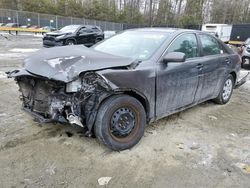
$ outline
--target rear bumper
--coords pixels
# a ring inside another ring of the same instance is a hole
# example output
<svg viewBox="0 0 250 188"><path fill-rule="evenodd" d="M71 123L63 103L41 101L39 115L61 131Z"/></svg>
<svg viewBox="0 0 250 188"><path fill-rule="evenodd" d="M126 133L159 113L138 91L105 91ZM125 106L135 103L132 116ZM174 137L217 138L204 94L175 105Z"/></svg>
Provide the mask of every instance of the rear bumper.
<svg viewBox="0 0 250 188"><path fill-rule="evenodd" d="M235 86L235 88L238 88L245 83L246 83L248 76L249 78L250 73L249 71L249 73L239 80L237 82Z"/></svg>
<svg viewBox="0 0 250 188"><path fill-rule="evenodd" d="M245 48L242 53L242 57L250 57L250 52L248 52Z"/></svg>

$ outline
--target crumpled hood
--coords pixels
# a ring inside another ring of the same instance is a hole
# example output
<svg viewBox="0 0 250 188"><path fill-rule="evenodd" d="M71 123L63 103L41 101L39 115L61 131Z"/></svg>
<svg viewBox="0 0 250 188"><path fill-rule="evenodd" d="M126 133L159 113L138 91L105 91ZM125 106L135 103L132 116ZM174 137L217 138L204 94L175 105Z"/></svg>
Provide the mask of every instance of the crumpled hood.
<svg viewBox="0 0 250 188"><path fill-rule="evenodd" d="M72 34L72 32L63 32L59 30L60 31L49 32L45 34L48 36L53 35L54 36L58 36L68 34Z"/></svg>
<svg viewBox="0 0 250 188"><path fill-rule="evenodd" d="M25 58L25 63L24 68L30 73L50 79L62 81L67 83L77 78L81 72L100 70L109 68L120 67L124 67L128 66L133 63L133 60L129 58L125 58L108 54L91 49L87 48L82 45L77 46L73 46L57 47L48 49L44 49L37 52L33 54L26 59Z"/></svg>

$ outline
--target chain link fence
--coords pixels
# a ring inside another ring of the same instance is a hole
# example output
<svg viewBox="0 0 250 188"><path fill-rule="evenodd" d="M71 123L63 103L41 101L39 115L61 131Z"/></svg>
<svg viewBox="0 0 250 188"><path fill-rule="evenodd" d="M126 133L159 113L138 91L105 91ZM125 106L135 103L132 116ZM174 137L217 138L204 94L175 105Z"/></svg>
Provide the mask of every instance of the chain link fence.
<svg viewBox="0 0 250 188"><path fill-rule="evenodd" d="M4 9L0 9L0 23L17 23L21 25L32 25L42 27L48 26L53 27L57 29L59 29L67 25L76 24L90 25L94 25L99 26L102 30L107 31L120 31L128 29L139 28L144 27L148 27L148 25L146 24L127 24L110 22L104 21L92 20L83 18L69 17L60 16L56 15L44 14L37 13L24 11L20 11ZM199 30L201 29L201 25L189 25L182 28L191 29L195 29ZM155 26L152 27L179 27L181 26L171 25L159 25Z"/></svg>
<svg viewBox="0 0 250 188"><path fill-rule="evenodd" d="M58 29L67 25L76 24L91 25L95 25L101 27L102 30L106 31L110 30L115 31L119 31L123 30L123 25L122 23L118 23L103 21L92 20L83 18L67 17L54 15L35 13L34 12L20 11L4 9L0 9L0 23L17 23L20 25L30 25L42 27L49 26Z"/></svg>

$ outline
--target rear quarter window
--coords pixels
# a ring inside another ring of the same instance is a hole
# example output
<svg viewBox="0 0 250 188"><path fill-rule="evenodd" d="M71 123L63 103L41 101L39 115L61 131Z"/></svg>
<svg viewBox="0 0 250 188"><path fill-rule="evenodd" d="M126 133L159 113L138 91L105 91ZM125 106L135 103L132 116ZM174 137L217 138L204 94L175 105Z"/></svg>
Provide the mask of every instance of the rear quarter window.
<svg viewBox="0 0 250 188"><path fill-rule="evenodd" d="M227 53L226 51L223 47L214 37L204 34L200 34L199 37L200 35L201 46L203 54L203 56L206 56L215 55Z"/></svg>

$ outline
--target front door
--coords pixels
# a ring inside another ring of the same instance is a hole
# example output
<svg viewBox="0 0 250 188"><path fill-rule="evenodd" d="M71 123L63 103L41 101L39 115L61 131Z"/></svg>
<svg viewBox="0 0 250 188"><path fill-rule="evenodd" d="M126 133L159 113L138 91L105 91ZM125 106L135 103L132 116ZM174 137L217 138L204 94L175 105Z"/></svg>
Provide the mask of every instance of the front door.
<svg viewBox="0 0 250 188"><path fill-rule="evenodd" d="M186 62L180 63L171 63L171 62L167 64L160 62L157 66L156 91L156 113L157 119L165 116L172 113L181 108L189 105L195 102L195 97L198 86L199 78L199 72L201 69L201 65L199 61L199 51L197 39L196 35L192 33L188 33L180 35L176 38L172 44L168 48L166 53L173 52L182 52L186 54Z"/></svg>
<svg viewBox="0 0 250 188"><path fill-rule="evenodd" d="M87 29L86 27L83 27L79 29L78 34L76 37L77 43L78 44L87 44L88 42L88 35L87 31L86 33Z"/></svg>

